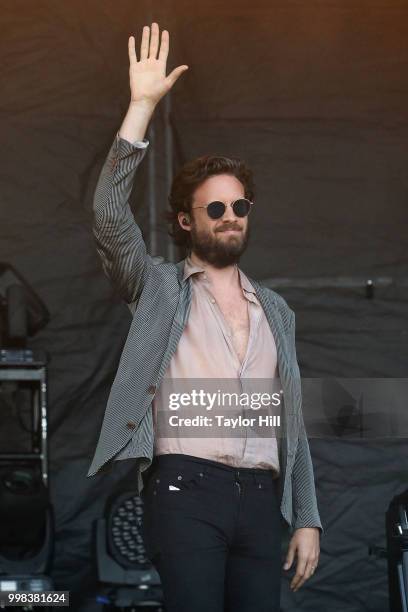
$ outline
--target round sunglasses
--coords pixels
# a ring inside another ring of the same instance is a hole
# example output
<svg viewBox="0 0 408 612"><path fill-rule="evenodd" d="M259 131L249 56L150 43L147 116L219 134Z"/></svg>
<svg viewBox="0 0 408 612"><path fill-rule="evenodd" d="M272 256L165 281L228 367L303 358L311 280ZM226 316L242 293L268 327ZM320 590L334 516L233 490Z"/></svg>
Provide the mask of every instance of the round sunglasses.
<svg viewBox="0 0 408 612"><path fill-rule="evenodd" d="M217 219L221 218L224 214L227 206L224 202L218 201L214 201L202 206L196 206L192 209L199 208L205 208L209 217L212 219ZM232 207L234 214L238 217L244 217L248 215L251 209L253 202L245 198L240 198L227 205Z"/></svg>

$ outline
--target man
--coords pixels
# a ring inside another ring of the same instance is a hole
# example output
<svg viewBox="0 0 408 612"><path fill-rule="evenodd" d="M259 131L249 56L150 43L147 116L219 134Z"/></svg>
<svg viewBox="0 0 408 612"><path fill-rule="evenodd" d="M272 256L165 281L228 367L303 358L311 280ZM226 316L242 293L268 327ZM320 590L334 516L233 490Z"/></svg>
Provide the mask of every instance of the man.
<svg viewBox="0 0 408 612"><path fill-rule="evenodd" d="M144 501L144 535L148 554L158 569L162 582L167 612L279 611L281 538L284 525L293 529L284 569L289 569L297 555L296 573L290 586L296 591L313 573L318 563L321 525L316 498L312 464L302 416L300 378L296 357L294 313L280 295L249 278L236 265L247 244L249 232L248 217L252 205L253 187L250 170L240 160L208 155L186 164L174 179L170 196L172 229L175 240L189 248L189 257L176 264L151 259L128 203L136 170L147 150L146 130L156 105L188 67L180 65L165 77L170 35L164 30L159 41L158 23L143 28L139 62L136 56L134 36L129 37L131 103L102 170L94 198L94 234L105 271L130 309L133 319L108 401L99 440L88 477L108 468L115 460L138 458L137 485ZM245 378L274 379L278 371L283 392L284 434L280 439L259 440L251 446L251 439L156 437L163 384L174 379L221 378L241 381Z"/></svg>

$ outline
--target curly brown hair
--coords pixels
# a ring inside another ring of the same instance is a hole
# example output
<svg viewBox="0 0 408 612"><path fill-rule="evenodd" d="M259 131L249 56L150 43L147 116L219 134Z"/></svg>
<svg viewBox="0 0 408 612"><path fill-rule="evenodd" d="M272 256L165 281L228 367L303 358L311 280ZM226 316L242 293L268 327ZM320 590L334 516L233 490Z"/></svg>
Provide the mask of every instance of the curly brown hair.
<svg viewBox="0 0 408 612"><path fill-rule="evenodd" d="M170 209L164 213L166 221L170 224L169 233L176 245L189 249L191 248L191 241L190 232L182 228L178 221L178 212L191 213L191 206L195 190L209 177L220 174L228 174L236 177L243 185L245 192L245 197L254 202L255 188L253 174L251 170L244 161L236 157L227 157L219 155L207 154L192 160L183 165L179 172L174 176L168 198Z"/></svg>

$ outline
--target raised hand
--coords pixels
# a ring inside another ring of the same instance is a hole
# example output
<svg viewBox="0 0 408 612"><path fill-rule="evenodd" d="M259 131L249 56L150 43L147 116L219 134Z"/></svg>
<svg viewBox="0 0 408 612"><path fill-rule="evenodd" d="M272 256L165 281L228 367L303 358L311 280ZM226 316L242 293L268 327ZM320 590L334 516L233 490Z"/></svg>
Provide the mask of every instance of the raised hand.
<svg viewBox="0 0 408 612"><path fill-rule="evenodd" d="M141 103L145 102L155 106L158 102L171 88L182 73L188 69L188 65L181 65L176 68L166 77L166 66L169 49L169 33L166 29L162 31L160 45L159 42L159 28L158 24L154 22L151 28L144 25L143 30L140 52L140 61L137 60L134 36L130 36L128 41L129 59L130 65L129 70L131 97L131 103Z"/></svg>

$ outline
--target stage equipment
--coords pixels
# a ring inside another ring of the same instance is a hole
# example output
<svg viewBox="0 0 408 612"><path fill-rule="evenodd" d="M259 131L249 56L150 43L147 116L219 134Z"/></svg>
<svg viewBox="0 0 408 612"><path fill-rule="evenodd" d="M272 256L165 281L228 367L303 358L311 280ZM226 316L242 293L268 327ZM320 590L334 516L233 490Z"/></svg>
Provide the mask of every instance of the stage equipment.
<svg viewBox="0 0 408 612"><path fill-rule="evenodd" d="M390 612L408 612L408 489L406 491L394 497L391 501L385 516L386 541L387 545L386 548L375 545L369 547L369 554L379 558L386 558L388 563L389 608Z"/></svg>
<svg viewBox="0 0 408 612"><path fill-rule="evenodd" d="M132 490L126 480L119 488L107 501L105 508L104 518L98 519L95 524L97 569L102 588L98 600L110 605L107 609L113 610L118 609L138 610L147 608L158 612L163 609L163 597L159 575L147 557L141 533L141 525L143 518L143 503L136 491Z"/></svg>
<svg viewBox="0 0 408 612"><path fill-rule="evenodd" d="M26 346L27 338L34 335L48 323L50 315L44 303L20 273L10 263L0 262L0 348L17 347L22 348Z"/></svg>
<svg viewBox="0 0 408 612"><path fill-rule="evenodd" d="M47 323L49 318L47 309L22 276L9 264L0 264L0 591L25 591L38 593L55 589L49 576L54 537L54 523L52 509L49 499L48 478L47 410L47 386L46 357L44 352L35 352L26 347L27 337L33 335Z"/></svg>
<svg viewBox="0 0 408 612"><path fill-rule="evenodd" d="M389 586L390 608L391 612L408 612L408 489L392 499L386 514L386 529L388 560L388 576Z"/></svg>

